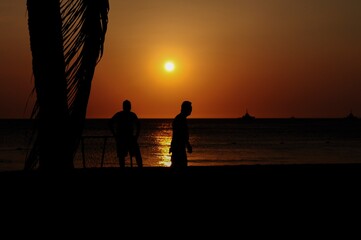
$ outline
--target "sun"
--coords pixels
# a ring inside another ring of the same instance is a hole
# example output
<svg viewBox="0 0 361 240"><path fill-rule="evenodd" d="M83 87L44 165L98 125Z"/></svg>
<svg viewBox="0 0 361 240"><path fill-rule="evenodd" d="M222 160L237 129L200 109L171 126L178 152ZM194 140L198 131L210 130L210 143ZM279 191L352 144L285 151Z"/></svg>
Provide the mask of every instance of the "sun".
<svg viewBox="0 0 361 240"><path fill-rule="evenodd" d="M175 64L171 61L167 61L164 65L164 67L165 71L169 72L173 72L175 69Z"/></svg>

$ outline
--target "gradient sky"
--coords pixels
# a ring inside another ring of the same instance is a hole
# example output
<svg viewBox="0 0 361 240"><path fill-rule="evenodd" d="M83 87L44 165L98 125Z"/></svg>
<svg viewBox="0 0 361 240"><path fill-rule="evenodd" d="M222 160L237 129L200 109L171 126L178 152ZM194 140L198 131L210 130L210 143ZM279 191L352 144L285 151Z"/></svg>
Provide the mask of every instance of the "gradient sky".
<svg viewBox="0 0 361 240"><path fill-rule="evenodd" d="M87 118L109 118L120 108L124 99L132 101L132 109L141 118L173 118L179 111L182 100L193 101L193 118L230 118L242 116L246 110L257 117L344 117L352 110L355 115L361 116L361 0L191 0L142 0L132 1L110 0L109 22L104 55L96 69L87 114ZM26 1L0 0L0 118L28 118L31 106L25 107L33 86L30 45L27 24ZM166 60L173 60L177 68L171 73L164 72L163 65Z"/></svg>

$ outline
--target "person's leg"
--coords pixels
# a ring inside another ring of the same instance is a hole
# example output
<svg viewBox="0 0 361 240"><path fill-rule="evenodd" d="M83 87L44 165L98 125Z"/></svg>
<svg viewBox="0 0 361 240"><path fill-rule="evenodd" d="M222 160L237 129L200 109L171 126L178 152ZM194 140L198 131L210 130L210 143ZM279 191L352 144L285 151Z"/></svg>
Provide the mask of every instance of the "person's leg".
<svg viewBox="0 0 361 240"><path fill-rule="evenodd" d="M123 140L118 138L116 141L117 155L119 162L119 164L120 168L124 168L125 166L125 158L127 154L126 152L125 145L124 141L121 141Z"/></svg>
<svg viewBox="0 0 361 240"><path fill-rule="evenodd" d="M135 161L136 159L137 166L141 168L143 165L142 158L139 145L136 141L133 141L131 147L130 145L129 154L131 157L135 157Z"/></svg>
<svg viewBox="0 0 361 240"><path fill-rule="evenodd" d="M139 168L143 167L142 157L141 154L140 149L138 144L136 144L135 152L135 156L137 164L137 165Z"/></svg>
<svg viewBox="0 0 361 240"><path fill-rule="evenodd" d="M125 168L125 157L121 156L118 157L119 161L119 164L120 168Z"/></svg>
<svg viewBox="0 0 361 240"><path fill-rule="evenodd" d="M171 159L171 163L170 168L175 169L177 169L177 156L175 152L172 152Z"/></svg>
<svg viewBox="0 0 361 240"><path fill-rule="evenodd" d="M183 169L187 168L187 163L188 163L186 151L185 150L183 151L182 152L180 156L179 163L179 167Z"/></svg>
<svg viewBox="0 0 361 240"><path fill-rule="evenodd" d="M187 158L185 150L177 150L179 151L174 151L172 152L171 161L171 167L177 169L182 169L186 167L187 165Z"/></svg>

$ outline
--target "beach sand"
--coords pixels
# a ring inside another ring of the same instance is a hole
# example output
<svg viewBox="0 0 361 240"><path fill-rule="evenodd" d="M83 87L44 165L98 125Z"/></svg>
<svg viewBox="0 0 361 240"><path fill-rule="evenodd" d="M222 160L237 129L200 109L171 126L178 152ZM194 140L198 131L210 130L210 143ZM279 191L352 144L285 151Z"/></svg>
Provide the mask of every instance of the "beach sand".
<svg viewBox="0 0 361 240"><path fill-rule="evenodd" d="M314 165L252 165L246 166L188 167L185 171L175 172L166 167L124 168L99 168L77 169L65 172L11 171L0 173L1 204L3 212L8 211L8 218L15 218L17 222L20 216L31 219L40 216L45 221L49 219L55 220L64 219L68 222L73 221L74 226L82 221L89 222L98 222L118 220L134 227L140 225L150 226L154 229L162 229L166 226L175 226L181 222L187 225L187 229L207 229L206 233L211 233L221 225L226 226L227 232L230 225L239 235L239 223L243 220L253 227L275 225L283 228L288 225L299 228L297 232L304 232L304 223L317 225L326 220L335 219L335 215L355 212L360 207L361 164L330 164ZM207 228L199 228L203 224ZM337 220L343 221L344 217ZM300 223L295 225L295 220Z"/></svg>
<svg viewBox="0 0 361 240"><path fill-rule="evenodd" d="M65 186L77 189L87 188L91 188L95 190L105 188L128 189L137 188L172 189L173 186L192 189L221 189L272 188L289 189L290 186L294 188L315 188L322 187L323 189L340 187L357 186L361 183L361 164L305 164L283 165L276 164L274 165L249 165L227 166L193 166L181 171L176 171L167 167L154 167L132 168L128 167L123 169L117 168L78 168L64 172L42 172L37 170L29 171L10 171L0 172L0 180L2 188L11 188L13 184L22 187L47 186L52 183L55 186Z"/></svg>

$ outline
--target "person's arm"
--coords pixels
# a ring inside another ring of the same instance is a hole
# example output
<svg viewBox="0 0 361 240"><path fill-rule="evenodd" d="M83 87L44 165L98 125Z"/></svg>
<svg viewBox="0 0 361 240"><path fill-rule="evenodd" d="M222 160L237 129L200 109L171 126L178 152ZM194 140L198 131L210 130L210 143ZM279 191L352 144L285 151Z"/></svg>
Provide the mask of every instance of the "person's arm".
<svg viewBox="0 0 361 240"><path fill-rule="evenodd" d="M188 125L186 121L185 126L185 131L186 137L185 135L186 139L186 146L188 153L192 153L192 147L189 140L189 136Z"/></svg>
<svg viewBox="0 0 361 240"><path fill-rule="evenodd" d="M136 130L135 137L137 140L140 134L140 130L141 126L140 121L136 114L135 115L136 123L135 121L136 125Z"/></svg>
<svg viewBox="0 0 361 240"><path fill-rule="evenodd" d="M192 147L189 141L188 140L186 145L188 153L192 153Z"/></svg>

